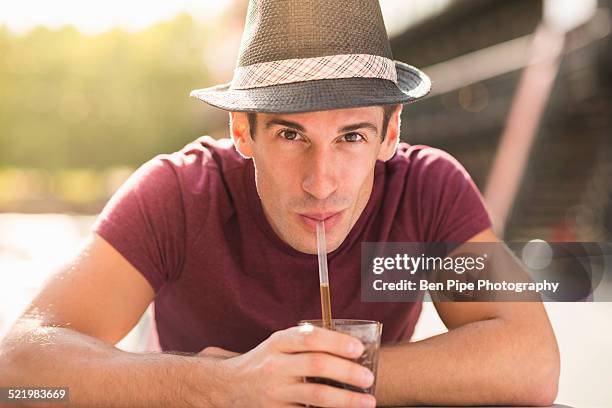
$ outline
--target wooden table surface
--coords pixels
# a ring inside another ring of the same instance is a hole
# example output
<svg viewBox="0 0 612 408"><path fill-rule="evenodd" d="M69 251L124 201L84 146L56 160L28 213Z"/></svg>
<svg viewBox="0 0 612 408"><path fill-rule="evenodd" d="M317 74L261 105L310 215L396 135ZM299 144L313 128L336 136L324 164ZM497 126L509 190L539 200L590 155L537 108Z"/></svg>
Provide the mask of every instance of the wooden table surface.
<svg viewBox="0 0 612 408"><path fill-rule="evenodd" d="M504 406L482 406L474 407L466 406L456 407L458 406L452 407L441 407L437 406L434 408L514 408L516 407ZM559 404L555 404L548 407L549 408L574 408L572 407L567 405ZM405 406L400 407L394 406L396 407L385 407L381 406L378 408L412 408L410 407L403 407ZM548 408L546 407L528 407L522 406L519 408ZM420 407L423 408L427 408L425 407Z"/></svg>

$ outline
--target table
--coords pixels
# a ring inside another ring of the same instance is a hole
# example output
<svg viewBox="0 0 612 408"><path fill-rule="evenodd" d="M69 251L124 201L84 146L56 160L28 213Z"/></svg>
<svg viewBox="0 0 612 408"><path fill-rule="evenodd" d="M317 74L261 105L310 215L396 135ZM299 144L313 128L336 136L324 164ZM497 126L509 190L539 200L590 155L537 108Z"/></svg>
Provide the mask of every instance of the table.
<svg viewBox="0 0 612 408"><path fill-rule="evenodd" d="M457 407L459 406L452 407L446 406L448 407L441 407L437 406L434 408L516 408L518 407L500 406L481 406L475 407L465 406ZM574 408L572 407L567 405L559 404L555 404L548 407L528 407L522 406L519 408ZM385 407L381 406L377 408L413 408L411 407L403 407L405 406L399 407ZM426 407L420 407L423 408L428 408Z"/></svg>

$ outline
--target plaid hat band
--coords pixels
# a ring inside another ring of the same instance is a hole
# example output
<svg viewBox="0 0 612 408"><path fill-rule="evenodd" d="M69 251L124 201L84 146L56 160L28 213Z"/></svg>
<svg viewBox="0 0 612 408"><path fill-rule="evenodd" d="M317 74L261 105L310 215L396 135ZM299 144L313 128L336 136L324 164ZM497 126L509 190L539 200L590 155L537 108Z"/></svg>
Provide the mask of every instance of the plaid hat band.
<svg viewBox="0 0 612 408"><path fill-rule="evenodd" d="M374 78L385 79L397 84L397 74L394 60L377 55L363 54L342 54L317 57L289 59L259 63L246 66L240 66L235 69L230 89L249 89L274 85L325 79L354 78Z"/></svg>

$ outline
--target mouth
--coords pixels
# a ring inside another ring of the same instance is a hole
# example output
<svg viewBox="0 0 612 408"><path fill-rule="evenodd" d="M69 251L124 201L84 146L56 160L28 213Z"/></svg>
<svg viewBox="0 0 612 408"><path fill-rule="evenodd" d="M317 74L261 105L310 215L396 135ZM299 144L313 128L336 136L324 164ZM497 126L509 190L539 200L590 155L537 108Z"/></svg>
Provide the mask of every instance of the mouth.
<svg viewBox="0 0 612 408"><path fill-rule="evenodd" d="M340 220L344 210L340 211L332 212L303 213L299 213L298 217L303 225L310 231L315 233L317 223L324 220L325 228L326 232L332 230L337 224Z"/></svg>

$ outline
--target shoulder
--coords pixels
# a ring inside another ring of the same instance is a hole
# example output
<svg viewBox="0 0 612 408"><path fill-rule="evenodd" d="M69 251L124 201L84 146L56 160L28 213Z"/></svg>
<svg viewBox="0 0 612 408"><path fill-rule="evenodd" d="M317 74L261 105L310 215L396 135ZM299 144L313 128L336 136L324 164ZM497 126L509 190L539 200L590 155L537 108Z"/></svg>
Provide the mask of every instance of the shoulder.
<svg viewBox="0 0 612 408"><path fill-rule="evenodd" d="M410 146L402 143L398 148L397 153L392 160L397 160L396 166L402 166L406 167L405 193L407 198L412 196L413 203L411 209L415 211L421 224L421 230L426 241L445 242L464 242L475 235L490 227L491 223L482 195L469 174L460 162L449 153L439 149L423 145Z"/></svg>
<svg viewBox="0 0 612 408"><path fill-rule="evenodd" d="M225 174L232 169L242 166L238 158L243 160L228 141L214 139L204 136L186 145L180 150L170 153L159 154L145 162L135 171L128 178L113 195L98 218L98 225L113 223L115 225L131 225L135 229L144 229L143 225L158 231L161 236L184 236L185 225L191 222L201 226L208 213L215 212L226 217L231 213L229 194Z"/></svg>
<svg viewBox="0 0 612 408"><path fill-rule="evenodd" d="M406 162L412 167L427 170L445 168L462 167L460 163L449 153L441 149L425 145L411 145L404 143L399 143L396 153L390 161Z"/></svg>
<svg viewBox="0 0 612 408"><path fill-rule="evenodd" d="M141 183L146 180L152 183L152 187L158 189L170 186L187 186L191 189L201 187L212 179L221 177L225 173L245 165L245 160L236 152L230 139L222 139L216 140L209 136L202 136L175 152L159 154L149 160L139 167L131 178L130 183Z"/></svg>
<svg viewBox="0 0 612 408"><path fill-rule="evenodd" d="M226 138L217 140L209 136L202 136L186 145L178 151L167 154L159 154L150 161L153 167L163 165L172 169L179 173L187 173L214 169L224 172L243 166L245 160L238 154L234 148L231 140Z"/></svg>
<svg viewBox="0 0 612 408"><path fill-rule="evenodd" d="M386 163L387 173L393 174L397 173L406 178L405 182L427 180L429 185L436 180L441 181L454 177L466 179L470 179L469 175L461 163L449 153L441 149L425 145L411 145L404 143L399 143L398 147L394 156Z"/></svg>

